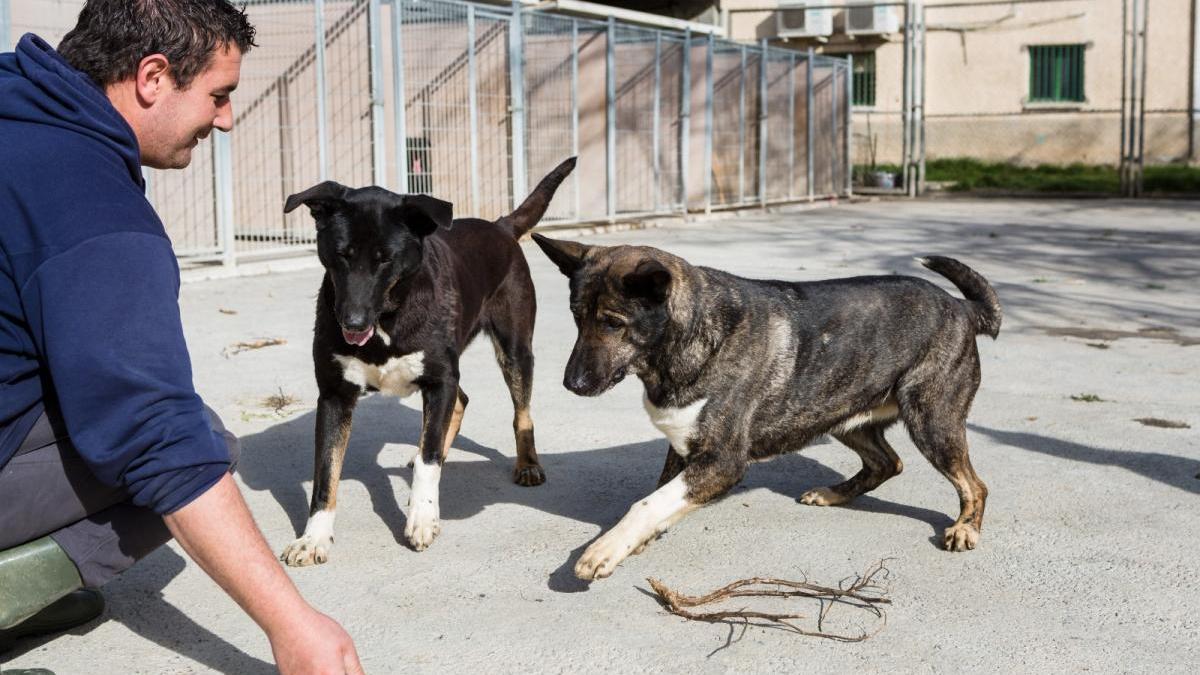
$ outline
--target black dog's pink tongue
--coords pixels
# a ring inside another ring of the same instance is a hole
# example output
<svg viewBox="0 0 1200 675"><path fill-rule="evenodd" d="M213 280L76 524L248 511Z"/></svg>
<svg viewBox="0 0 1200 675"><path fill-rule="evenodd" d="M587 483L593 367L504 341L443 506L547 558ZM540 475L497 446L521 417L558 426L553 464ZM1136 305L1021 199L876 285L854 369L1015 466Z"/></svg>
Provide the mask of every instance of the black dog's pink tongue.
<svg viewBox="0 0 1200 675"><path fill-rule="evenodd" d="M374 327L370 327L368 330L361 332L354 332L343 329L343 336L346 342L357 346L361 346L367 343L374 333Z"/></svg>

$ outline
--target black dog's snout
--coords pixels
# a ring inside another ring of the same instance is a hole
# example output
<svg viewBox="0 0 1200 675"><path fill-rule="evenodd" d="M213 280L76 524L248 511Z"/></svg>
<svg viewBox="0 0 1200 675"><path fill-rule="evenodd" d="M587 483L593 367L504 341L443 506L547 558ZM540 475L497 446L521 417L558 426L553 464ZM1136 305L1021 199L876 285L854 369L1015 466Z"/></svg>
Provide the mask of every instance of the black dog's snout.
<svg viewBox="0 0 1200 675"><path fill-rule="evenodd" d="M348 331L357 332L361 332L366 331L369 327L369 322L365 312L359 312L347 313L341 322L344 329Z"/></svg>
<svg viewBox="0 0 1200 675"><path fill-rule="evenodd" d="M565 388L577 395L586 395L595 387L583 373L566 373L563 382Z"/></svg>

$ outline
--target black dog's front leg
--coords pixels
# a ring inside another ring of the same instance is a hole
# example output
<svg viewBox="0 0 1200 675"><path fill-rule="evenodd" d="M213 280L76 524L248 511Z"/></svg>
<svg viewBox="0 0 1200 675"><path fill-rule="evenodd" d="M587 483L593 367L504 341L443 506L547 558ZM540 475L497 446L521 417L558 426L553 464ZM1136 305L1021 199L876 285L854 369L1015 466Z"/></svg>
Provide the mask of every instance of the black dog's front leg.
<svg viewBox="0 0 1200 675"><path fill-rule="evenodd" d="M418 456L413 464L413 477L409 513L405 530L406 537L416 551L426 550L440 532L439 487L443 446L453 415L457 399L458 385L457 378L443 380L423 387L423 422Z"/></svg>
<svg viewBox="0 0 1200 675"><path fill-rule="evenodd" d="M309 517L303 534L284 550L280 557L289 566L303 566L327 562L333 543L333 529L338 485L350 432L353 412L358 396L327 393L319 396L316 419L313 489Z"/></svg>

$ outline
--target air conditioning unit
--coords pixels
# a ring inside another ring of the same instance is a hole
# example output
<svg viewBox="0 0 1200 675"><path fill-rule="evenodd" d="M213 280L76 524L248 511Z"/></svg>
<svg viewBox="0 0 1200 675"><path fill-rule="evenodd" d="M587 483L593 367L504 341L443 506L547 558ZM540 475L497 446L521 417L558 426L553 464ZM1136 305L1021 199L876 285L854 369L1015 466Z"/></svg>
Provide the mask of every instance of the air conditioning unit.
<svg viewBox="0 0 1200 675"><path fill-rule="evenodd" d="M846 8L843 13L843 31L848 35L876 35L900 32L900 19L895 6L878 6L869 0L860 0L854 3L862 6L851 6Z"/></svg>
<svg viewBox="0 0 1200 675"><path fill-rule="evenodd" d="M790 2L781 2L779 8L775 13L777 21L777 36L785 38L819 37L831 35L833 31L833 11L827 8L811 9L805 8L808 3L797 1Z"/></svg>

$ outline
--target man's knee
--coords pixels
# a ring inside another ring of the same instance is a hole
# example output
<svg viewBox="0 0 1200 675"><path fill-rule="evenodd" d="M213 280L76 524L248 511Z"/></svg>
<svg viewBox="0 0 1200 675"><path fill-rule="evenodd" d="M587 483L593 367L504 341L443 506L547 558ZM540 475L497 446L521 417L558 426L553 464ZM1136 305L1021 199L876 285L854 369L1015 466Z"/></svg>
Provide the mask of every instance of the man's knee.
<svg viewBox="0 0 1200 675"><path fill-rule="evenodd" d="M230 470L231 474L235 470L240 458L241 450L241 443L237 436L228 430L216 412L206 405L205 408L209 416L212 427L225 441L229 452L230 460Z"/></svg>

